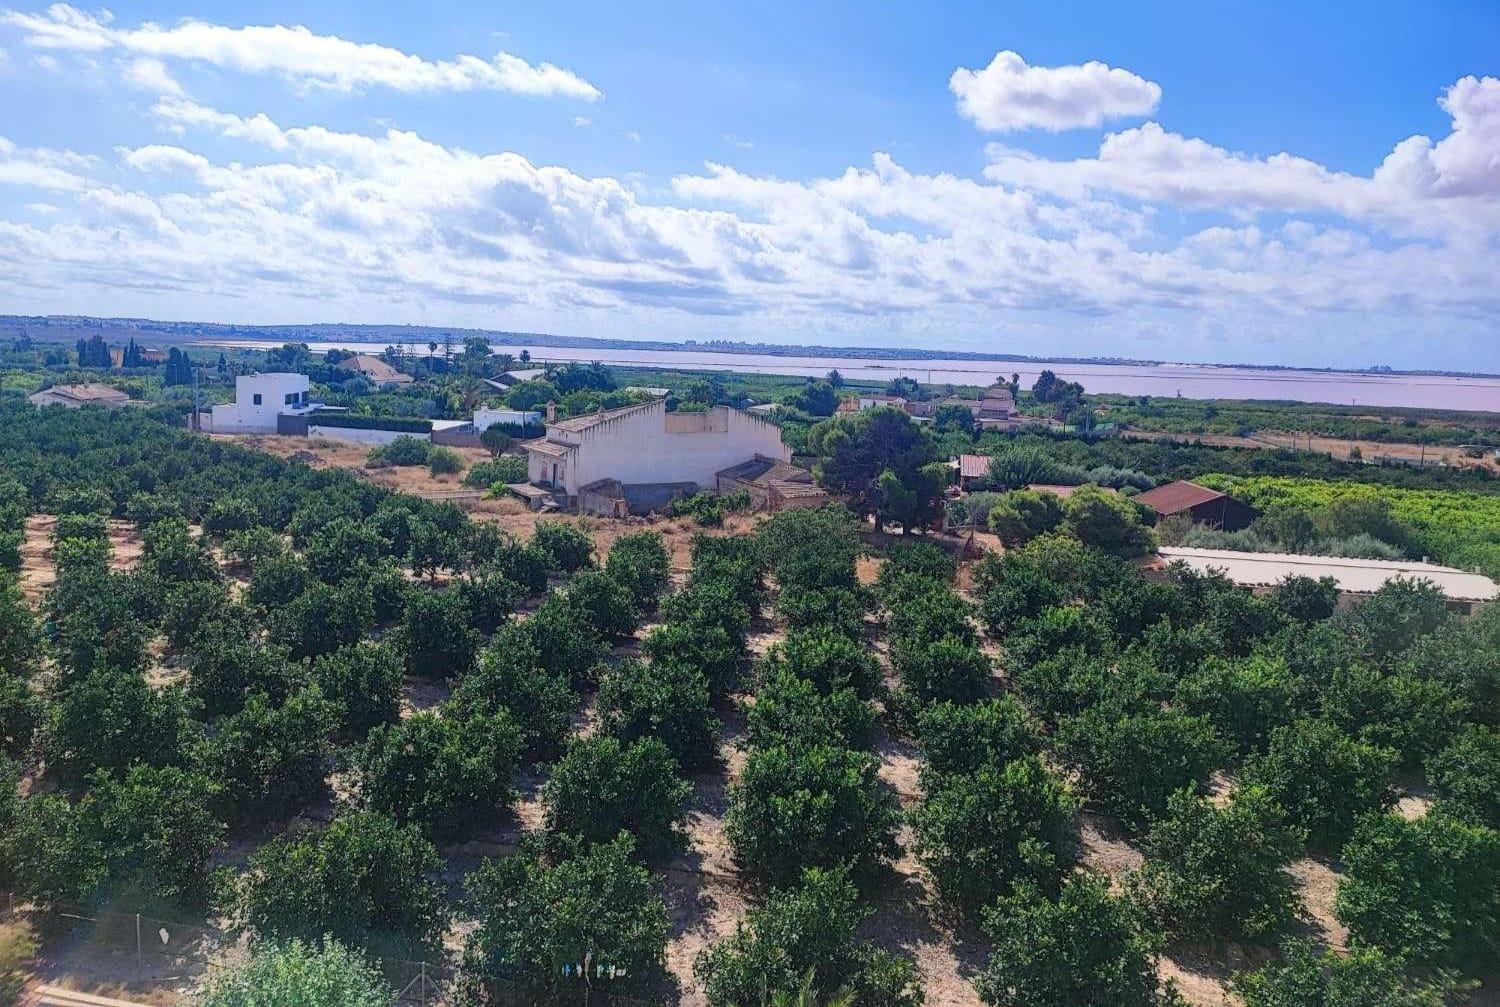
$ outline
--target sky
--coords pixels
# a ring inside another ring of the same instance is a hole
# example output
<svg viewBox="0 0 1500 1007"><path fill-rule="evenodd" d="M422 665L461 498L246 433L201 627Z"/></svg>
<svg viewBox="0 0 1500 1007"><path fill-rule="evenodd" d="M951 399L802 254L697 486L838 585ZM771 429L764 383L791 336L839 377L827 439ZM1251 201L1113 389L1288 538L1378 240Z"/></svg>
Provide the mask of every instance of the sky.
<svg viewBox="0 0 1500 1007"><path fill-rule="evenodd" d="M237 323L404 323L641 339L711 339L1197 361L1500 371L1500 3L1115 2L550 4L333 2L128 3L108 8L0 2L0 313L128 316Z"/></svg>

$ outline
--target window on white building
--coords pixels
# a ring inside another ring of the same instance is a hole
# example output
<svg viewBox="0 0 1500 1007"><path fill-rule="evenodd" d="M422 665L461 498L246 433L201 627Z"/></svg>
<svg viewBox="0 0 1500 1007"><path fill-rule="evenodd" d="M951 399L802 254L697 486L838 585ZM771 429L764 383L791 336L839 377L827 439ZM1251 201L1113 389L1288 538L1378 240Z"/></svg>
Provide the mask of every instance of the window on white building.
<svg viewBox="0 0 1500 1007"><path fill-rule="evenodd" d="M262 395L259 393L254 393L253 396L253 404L257 406L262 405L263 403Z"/></svg>

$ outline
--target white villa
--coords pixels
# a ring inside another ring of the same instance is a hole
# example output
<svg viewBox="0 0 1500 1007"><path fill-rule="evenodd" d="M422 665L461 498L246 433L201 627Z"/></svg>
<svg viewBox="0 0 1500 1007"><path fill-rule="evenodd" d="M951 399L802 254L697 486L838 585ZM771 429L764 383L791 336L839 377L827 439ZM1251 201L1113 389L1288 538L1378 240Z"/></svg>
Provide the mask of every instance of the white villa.
<svg viewBox="0 0 1500 1007"><path fill-rule="evenodd" d="M604 513L637 512L659 508L674 497L716 487L718 473L758 456L788 462L792 454L775 423L723 405L703 412L667 412L664 399L650 402L546 423L545 437L522 445L528 456L528 479L537 492L521 493L529 498L543 494L565 505Z"/></svg>
<svg viewBox="0 0 1500 1007"><path fill-rule="evenodd" d="M205 431L221 433L275 433L278 429L278 417L282 415L303 416L317 410L320 404L309 401L310 380L306 375L291 373L266 373L237 376L234 404L214 405L210 414L204 414L200 423Z"/></svg>

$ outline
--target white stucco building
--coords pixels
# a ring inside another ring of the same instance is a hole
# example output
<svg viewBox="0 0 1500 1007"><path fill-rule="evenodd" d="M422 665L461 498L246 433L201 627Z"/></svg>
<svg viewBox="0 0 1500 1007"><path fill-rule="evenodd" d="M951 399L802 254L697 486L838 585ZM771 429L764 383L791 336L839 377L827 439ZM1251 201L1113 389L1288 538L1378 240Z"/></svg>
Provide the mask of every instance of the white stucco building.
<svg viewBox="0 0 1500 1007"><path fill-rule="evenodd" d="M547 423L545 437L522 445L528 456L529 482L576 502L584 490L606 483L635 510L643 509L664 491L690 492L694 489L714 489L718 472L759 456L788 462L792 454L775 423L723 405L704 412L667 412L664 400L655 401Z"/></svg>
<svg viewBox="0 0 1500 1007"><path fill-rule="evenodd" d="M278 415L304 415L319 409L319 404L309 401L310 380L306 375L291 373L264 373L236 377L235 403L214 406L204 428L215 433L273 433L278 430Z"/></svg>
<svg viewBox="0 0 1500 1007"><path fill-rule="evenodd" d="M481 433L493 425L498 424L522 427L533 426L541 423L543 413L533 410L520 410L501 408L477 408L474 413L472 423L474 430Z"/></svg>

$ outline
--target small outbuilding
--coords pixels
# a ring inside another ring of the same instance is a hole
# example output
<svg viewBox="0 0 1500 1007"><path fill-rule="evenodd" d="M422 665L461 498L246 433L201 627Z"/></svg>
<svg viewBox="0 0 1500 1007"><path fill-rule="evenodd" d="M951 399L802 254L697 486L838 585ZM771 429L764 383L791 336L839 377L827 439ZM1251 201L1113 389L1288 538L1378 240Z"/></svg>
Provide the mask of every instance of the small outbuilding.
<svg viewBox="0 0 1500 1007"><path fill-rule="evenodd" d="M1194 523L1228 531L1239 530L1249 526L1260 514L1256 509L1226 494L1189 481L1176 481L1139 494L1134 499L1155 511L1160 519L1186 513Z"/></svg>
<svg viewBox="0 0 1500 1007"><path fill-rule="evenodd" d="M27 400L36 406L58 405L74 409L89 405L115 408L132 403L129 395L122 390L100 383L84 383L69 385L55 385L29 395Z"/></svg>
<svg viewBox="0 0 1500 1007"><path fill-rule="evenodd" d="M717 473L716 486L718 493L725 494L743 491L750 497L751 509L775 512L791 509L820 507L830 499L826 491L815 483L812 472L784 460L763 455L757 455L752 459Z"/></svg>
<svg viewBox="0 0 1500 1007"><path fill-rule="evenodd" d="M400 371L385 361L375 356L364 354L355 354L339 362L336 366L341 370L348 371L364 377L376 385L401 385L413 383L412 376Z"/></svg>

